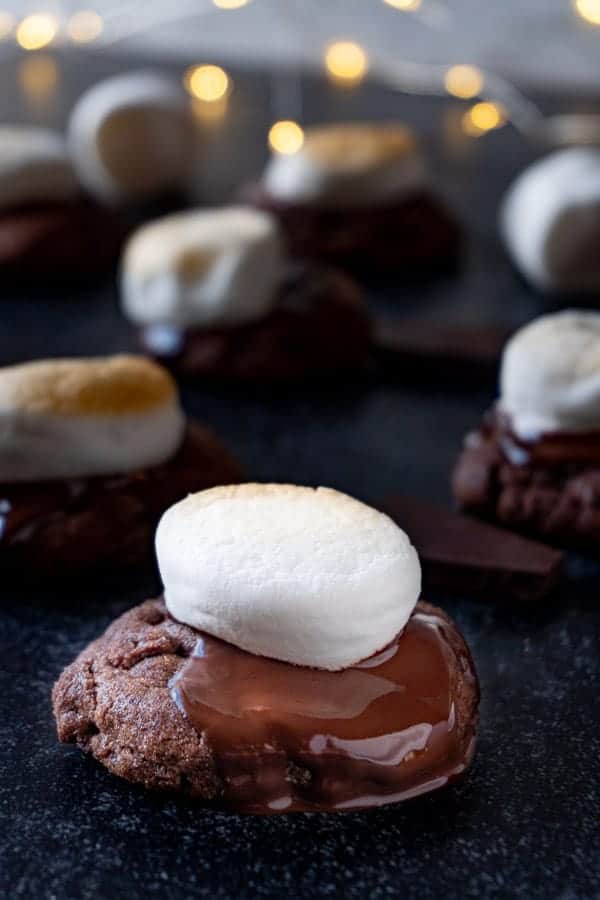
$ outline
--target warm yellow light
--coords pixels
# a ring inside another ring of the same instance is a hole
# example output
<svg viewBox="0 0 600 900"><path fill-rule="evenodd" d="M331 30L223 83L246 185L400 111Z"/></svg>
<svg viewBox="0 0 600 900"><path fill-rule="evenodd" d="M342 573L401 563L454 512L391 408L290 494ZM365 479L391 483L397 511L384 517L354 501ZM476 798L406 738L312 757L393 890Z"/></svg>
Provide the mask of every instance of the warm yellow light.
<svg viewBox="0 0 600 900"><path fill-rule="evenodd" d="M503 107L499 104L491 102L481 102L472 106L464 115L462 119L462 123L464 131L471 136L479 136L490 130L501 127L506 122L506 113Z"/></svg>
<svg viewBox="0 0 600 900"><path fill-rule="evenodd" d="M420 7L423 0L383 0L383 2L392 7L404 11L417 11Z"/></svg>
<svg viewBox="0 0 600 900"><path fill-rule="evenodd" d="M103 20L99 14L91 10L82 10L73 14L67 22L67 32L71 40L76 43L88 43L93 41L100 36L103 30Z"/></svg>
<svg viewBox="0 0 600 900"><path fill-rule="evenodd" d="M573 4L576 11L584 20L591 24L600 26L600 0L573 0Z"/></svg>
<svg viewBox="0 0 600 900"><path fill-rule="evenodd" d="M59 69L54 59L49 54L35 54L21 59L18 68L18 78L21 89L28 98L35 102L41 102L47 100L55 91L59 81Z"/></svg>
<svg viewBox="0 0 600 900"><path fill-rule="evenodd" d="M0 40L1 40L9 36L13 31L15 23L14 17L9 13L5 11L0 11Z"/></svg>
<svg viewBox="0 0 600 900"><path fill-rule="evenodd" d="M462 99L468 99L480 94L484 84L483 74L477 67L469 65L456 65L448 69L445 76L445 89L451 94Z"/></svg>
<svg viewBox="0 0 600 900"><path fill-rule="evenodd" d="M53 16L40 13L36 13L25 17L20 23L17 29L16 38L19 45L26 50L35 50L48 45L54 40L58 30L58 25L56 20Z"/></svg>
<svg viewBox="0 0 600 900"><path fill-rule="evenodd" d="M218 8L227 10L236 9L240 8L248 4L251 0L212 0L213 4Z"/></svg>
<svg viewBox="0 0 600 900"><path fill-rule="evenodd" d="M268 137L269 145L274 152L285 154L292 154L297 152L302 147L304 140L304 133L302 129L296 122L289 120L282 120L273 124L269 132Z"/></svg>
<svg viewBox="0 0 600 900"><path fill-rule="evenodd" d="M221 68L214 65L191 66L184 74L184 84L189 93L195 98L202 101L211 103L220 100L227 95L230 88L230 80L226 72Z"/></svg>
<svg viewBox="0 0 600 900"><path fill-rule="evenodd" d="M362 80L368 68L368 61L367 54L361 46L351 41L341 41L330 44L327 48L325 56L325 63L327 71L332 78L338 81L355 84Z"/></svg>

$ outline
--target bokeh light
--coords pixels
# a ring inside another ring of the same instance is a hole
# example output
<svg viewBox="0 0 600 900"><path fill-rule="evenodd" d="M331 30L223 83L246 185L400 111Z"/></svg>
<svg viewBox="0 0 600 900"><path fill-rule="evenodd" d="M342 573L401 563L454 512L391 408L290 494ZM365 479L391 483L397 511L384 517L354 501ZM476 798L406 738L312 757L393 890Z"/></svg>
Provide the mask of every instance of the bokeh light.
<svg viewBox="0 0 600 900"><path fill-rule="evenodd" d="M489 131L500 127L505 124L507 117L505 109L498 103L485 101L473 105L464 115L462 119L463 130L470 136L478 137Z"/></svg>
<svg viewBox="0 0 600 900"><path fill-rule="evenodd" d="M103 30L103 21L100 15L92 10L82 10L73 14L69 19L66 27L67 33L71 40L76 43L90 43L99 37Z"/></svg>
<svg viewBox="0 0 600 900"><path fill-rule="evenodd" d="M418 10L421 6L423 0L383 0L384 3L389 6L399 10L412 12Z"/></svg>
<svg viewBox="0 0 600 900"><path fill-rule="evenodd" d="M49 14L35 13L24 18L20 23L16 32L16 38L19 45L26 50L34 50L39 49L48 45L54 40L58 31L58 24L56 19Z"/></svg>
<svg viewBox="0 0 600 900"><path fill-rule="evenodd" d="M282 154L292 154L298 152L302 146L304 141L304 133L299 124L291 120L281 120L273 124L269 131L268 138L269 145L274 152Z"/></svg>
<svg viewBox="0 0 600 900"><path fill-rule="evenodd" d="M484 85L484 78L482 72L477 67L470 65L455 65L447 70L444 81L447 92L461 99L468 99L476 96L481 93Z"/></svg>
<svg viewBox="0 0 600 900"><path fill-rule="evenodd" d="M227 10L237 9L246 6L251 0L212 0L213 3L217 8Z"/></svg>
<svg viewBox="0 0 600 900"><path fill-rule="evenodd" d="M366 53L360 45L351 41L341 41L332 43L327 47L325 55L325 65L328 73L334 80L348 84L358 84L364 77L368 68L368 58Z"/></svg>
<svg viewBox="0 0 600 900"><path fill-rule="evenodd" d="M600 27L600 0L574 0L573 5L579 16L587 22Z"/></svg>
<svg viewBox="0 0 600 900"><path fill-rule="evenodd" d="M188 91L195 99L210 103L222 100L230 90L230 80L228 75L221 67L214 65L197 65L189 68L184 75L184 85Z"/></svg>

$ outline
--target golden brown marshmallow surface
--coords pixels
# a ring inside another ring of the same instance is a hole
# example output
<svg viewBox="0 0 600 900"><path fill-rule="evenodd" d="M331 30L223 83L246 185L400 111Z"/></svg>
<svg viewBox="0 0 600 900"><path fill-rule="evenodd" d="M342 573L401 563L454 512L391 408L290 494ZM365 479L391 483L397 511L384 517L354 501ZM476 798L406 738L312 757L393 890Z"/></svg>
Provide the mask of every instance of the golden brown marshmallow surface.
<svg viewBox="0 0 600 900"><path fill-rule="evenodd" d="M166 370L145 357L132 355L118 355L104 358L63 359L34 361L0 369L0 408L9 409L19 408L30 412L55 413L68 416L101 415L146 412L174 400L177 394L175 382Z"/></svg>

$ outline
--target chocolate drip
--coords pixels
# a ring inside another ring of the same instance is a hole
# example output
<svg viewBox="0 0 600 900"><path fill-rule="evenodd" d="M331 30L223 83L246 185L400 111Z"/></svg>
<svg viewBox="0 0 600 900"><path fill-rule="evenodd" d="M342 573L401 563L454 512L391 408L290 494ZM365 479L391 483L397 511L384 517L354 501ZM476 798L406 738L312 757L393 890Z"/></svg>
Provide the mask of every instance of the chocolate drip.
<svg viewBox="0 0 600 900"><path fill-rule="evenodd" d="M208 635L200 635L195 652L171 683L171 693L179 708L212 749L219 776L224 784L223 803L236 811L263 814L294 811L360 809L398 801L438 788L460 775L470 763L474 748L474 731L460 726L460 693L477 694L475 669L465 646L446 620L432 612L416 609L402 634L376 655L344 671L330 672L292 665L252 655Z"/></svg>

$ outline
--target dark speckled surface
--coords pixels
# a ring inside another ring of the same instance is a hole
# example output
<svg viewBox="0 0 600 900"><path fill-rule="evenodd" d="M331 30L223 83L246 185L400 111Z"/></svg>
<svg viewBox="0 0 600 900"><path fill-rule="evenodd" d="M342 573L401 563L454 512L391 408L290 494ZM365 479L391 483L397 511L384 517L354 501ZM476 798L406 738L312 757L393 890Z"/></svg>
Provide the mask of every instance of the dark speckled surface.
<svg viewBox="0 0 600 900"><path fill-rule="evenodd" d="M57 745L49 704L50 687L64 665L117 614L155 591L151 576L111 576L59 590L45 584L34 590L3 586L0 624L0 894L9 898L183 898L194 897L499 898L506 897L578 900L600 896L600 574L594 562L572 559L559 597L534 609L435 596L456 618L472 647L482 686L481 737L473 770L461 785L398 807L365 813L253 819L214 813L176 800L152 796L115 779L76 750ZM214 424L237 451L253 478L329 484L368 500L399 490L440 500L448 499L447 473L462 436L493 396L493 384L451 385L442 374L424 385L387 383L376 374L340 384L276 390L185 389L187 409ZM467 220L471 244L466 268L459 277L404 289L389 285L370 292L375 306L387 306L400 293L404 308L424 316L520 323L541 306L512 273L494 239L493 210L508 177L531 153L510 130L457 149L440 125L453 105L397 97L369 87L333 106L331 92L310 81L306 86L306 118L399 115L423 127L433 144L443 140L435 172ZM0 363L41 355L112 351L129 347L129 335L117 312L114 292L109 284L85 290L26 291L3 285ZM236 79L231 125L211 140L215 180L223 196L262 156L260 136L269 117L267 79L256 73ZM59 122L76 87L124 63L93 60L84 72L77 59L62 62L63 87L54 114ZM245 127L255 134L257 151L217 153L221 141ZM0 99L3 119L33 117L9 90Z"/></svg>

